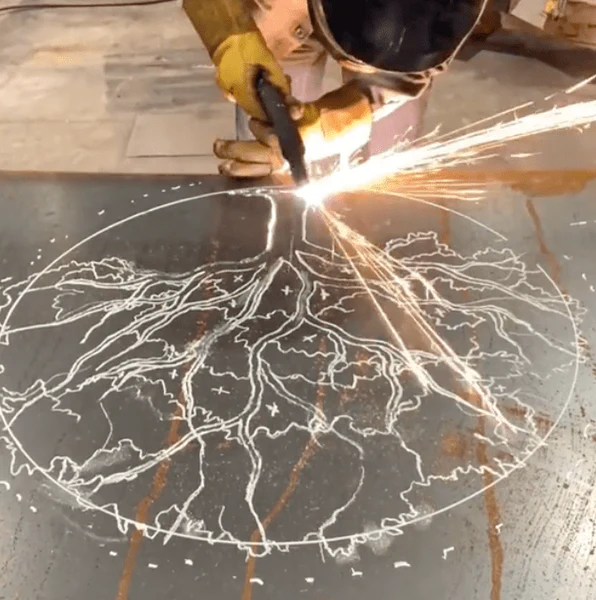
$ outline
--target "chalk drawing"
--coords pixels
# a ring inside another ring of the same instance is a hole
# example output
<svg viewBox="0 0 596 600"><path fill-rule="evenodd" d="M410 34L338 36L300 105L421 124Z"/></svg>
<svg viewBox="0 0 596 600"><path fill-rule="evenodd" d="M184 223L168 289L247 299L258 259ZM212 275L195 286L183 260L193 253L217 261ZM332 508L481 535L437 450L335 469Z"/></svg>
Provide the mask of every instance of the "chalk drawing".
<svg viewBox="0 0 596 600"><path fill-rule="evenodd" d="M202 194L155 206L109 225L71 247L40 271L0 289L0 364L10 355L26 356L25 349L63 336L71 350L53 372L16 388L6 372L0 376L2 442L11 456L11 474L40 474L83 508L112 516L122 535L134 527L149 537L178 537L233 546L259 556L297 546L316 545L342 563L358 561L357 546L369 544L380 555L407 525L423 523L484 492L481 467L473 458L465 459L449 473L435 471L436 455L429 455L428 434L412 436L412 423L438 405L451 409L471 431L479 416L485 416L488 453L506 452L513 457L507 464L495 458L482 468L491 470L495 484L526 463L546 439L535 422L533 400L542 388L567 390L556 406L562 416L573 393L579 361L576 309L540 267L530 268L511 249L482 249L466 256L440 242L435 232L418 232L387 242L382 249L404 288L417 295L420 314L451 346L458 359L477 375L474 382L488 400L477 402L450 374L443 356L435 347L408 339L408 310L374 274L358 275L358 259L310 241L306 214L301 244L292 257L272 255L277 232L277 201L286 191L248 190L271 205L271 217L262 252L239 260L201 265L183 274L152 271L117 256L83 259L79 255L89 243L154 213L224 194ZM160 464L188 460L195 475L164 494L151 522L135 522L133 498L122 504L102 500L149 487L131 483L150 480ZM102 432L75 456L63 450L49 456L28 445L18 434L20 422L48 419L65 419L83 438L89 431ZM262 497L270 499L269 484L281 489L293 475L301 451L311 443L313 468L302 469L295 503L276 519L277 530L263 525ZM476 481L474 490L429 514L415 510L430 487L441 485L456 489L461 478ZM371 307L371 294L398 328L396 337L388 335ZM126 427L123 412L159 433L149 439ZM370 487L375 477L389 485L385 502L370 503ZM171 331L204 320L196 338L176 338ZM165 449L161 443L173 419L180 422L179 434ZM520 419L508 418L503 409L504 398L522 410ZM327 498L304 513L299 505L311 497ZM36 302L45 309L22 318L24 309ZM338 461L333 471L321 468L331 455ZM536 356L549 358L547 371L534 360ZM365 463L376 459L375 474L367 473ZM396 463L406 480L394 477ZM374 528L359 521L363 513ZM559 338L548 331L569 332ZM250 541L256 529L260 542ZM410 377L413 369L424 377Z"/></svg>
<svg viewBox="0 0 596 600"><path fill-rule="evenodd" d="M372 551L375 555L380 556L385 554L389 549L394 539L394 537L383 532L383 528L374 523L366 523L364 526L364 533L369 535L366 544Z"/></svg>

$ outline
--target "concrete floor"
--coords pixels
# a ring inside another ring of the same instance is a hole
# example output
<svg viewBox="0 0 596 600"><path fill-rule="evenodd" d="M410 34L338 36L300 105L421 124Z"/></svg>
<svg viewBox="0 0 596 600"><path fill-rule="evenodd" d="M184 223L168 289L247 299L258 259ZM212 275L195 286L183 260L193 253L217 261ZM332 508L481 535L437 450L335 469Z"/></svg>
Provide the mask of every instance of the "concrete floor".
<svg viewBox="0 0 596 600"><path fill-rule="evenodd" d="M234 135L234 107L223 98L214 82L214 71L207 54L178 3L150 7L16 13L0 19L0 38L4 41L0 50L0 136L3 142L0 152L0 168L4 170L58 171L63 172L202 173L215 171L216 163L211 154L213 137Z"/></svg>
<svg viewBox="0 0 596 600"><path fill-rule="evenodd" d="M0 120L0 171L22 171L172 174L215 173L216 163L210 152L214 138L234 135L233 108L215 87L213 67L178 2L164 5L111 9L36 11L7 14L0 18ZM448 130L529 100L539 100L578 81L584 75L596 72L596 64L591 53L555 53L535 47L530 51L540 56L543 62L518 55L528 53L528 41L515 42L517 55L486 49L466 62L456 62L449 73L437 79L426 119L427 131L440 124ZM568 145L560 143L549 149L553 166L573 166L591 157L592 140L572 136ZM330 65L326 86L330 89L338 85L339 75L335 65ZM579 97L594 97L594 87L580 92ZM522 168L533 168L531 160Z"/></svg>

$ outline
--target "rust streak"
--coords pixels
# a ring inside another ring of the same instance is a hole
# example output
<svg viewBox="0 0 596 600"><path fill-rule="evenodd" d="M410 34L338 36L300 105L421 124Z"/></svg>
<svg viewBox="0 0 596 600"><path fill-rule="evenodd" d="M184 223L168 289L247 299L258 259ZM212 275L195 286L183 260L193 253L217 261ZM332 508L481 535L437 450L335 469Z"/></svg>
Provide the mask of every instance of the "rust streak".
<svg viewBox="0 0 596 600"><path fill-rule="evenodd" d="M441 212L440 217L439 230L437 234L439 242L447 246L451 246L451 231L450 214L446 207L444 202L441 202L443 209Z"/></svg>
<svg viewBox="0 0 596 600"><path fill-rule="evenodd" d="M273 507L262 521L263 529L266 529L279 515L285 507L298 486L301 473L318 448L316 439L312 438L305 447L299 459L292 469L290 475L288 484ZM251 553L247 561L244 580L241 597L241 600L251 600L253 587L251 581L254 576L257 557ZM324 393L324 389L322 385L318 385L316 392L316 405L319 409L323 409ZM261 540L261 535L259 530L255 529L250 537L251 544L258 544ZM325 340L326 339L322 338L319 345L319 352L324 352L326 347Z"/></svg>
<svg viewBox="0 0 596 600"><path fill-rule="evenodd" d="M489 462L486 442L479 440L475 443L476 451L476 456L479 463L483 467L482 478L485 489L483 495L488 524L487 530L491 564L491 583L490 600L501 600L502 579L504 556L503 550L498 529L501 519L494 485L495 481L494 476L488 468ZM466 394L471 404L481 407L483 402L476 392L469 389ZM481 436L485 436L485 417L479 415L477 423L476 432Z"/></svg>
<svg viewBox="0 0 596 600"><path fill-rule="evenodd" d="M292 469L288 484L284 490L276 503L263 520L262 524L264 529L268 527L282 511L293 494L299 482L301 473L309 460L316 450L316 442L312 439L305 447L301 456ZM254 576L256 565L256 557L252 552L247 561L243 588L241 596L242 600L251 600L252 596L252 579ZM250 540L252 544L258 544L261 540L261 535L259 530L255 530L251 536Z"/></svg>
<svg viewBox="0 0 596 600"><path fill-rule="evenodd" d="M541 253L547 261L552 279L560 286L561 267L555 255L551 252L546 243L541 222L532 199L528 198L526 200L526 209L532 221Z"/></svg>
<svg viewBox="0 0 596 600"><path fill-rule="evenodd" d="M491 565L491 583L490 600L501 600L503 564L504 560L504 554L499 534L498 527L501 521L494 483L495 483L494 475L488 470L489 460L486 442L479 439L475 442L476 456L478 461L482 468L482 478L485 490L483 494L485 510L488 524L487 530ZM462 391L471 404L480 408L483 404L482 399L475 390L468 388ZM476 432L481 436L485 436L485 416L479 415L477 421Z"/></svg>
<svg viewBox="0 0 596 600"><path fill-rule="evenodd" d="M116 600L128 600L132 580L143 537L143 531L136 527L130 538L128 551L124 561L122 572L119 580ZM149 493L138 503L135 513L135 522L143 524L147 523L151 506L159 498L167 483L167 477L171 464L171 458L160 463L153 477ZM182 387L178 395L178 402L168 432L164 441L165 449L171 446L181 439L179 435L183 412L186 402ZM193 339L198 340L205 334L207 324L206 320L198 321L197 331ZM217 242L208 262L214 262L218 248ZM185 366L182 378L186 374L192 365L190 360Z"/></svg>
<svg viewBox="0 0 596 600"><path fill-rule="evenodd" d="M485 511L487 515L488 525L487 529L491 560L491 585L490 600L501 600L502 576L504 556L498 526L501 522L501 519L494 484L494 476L488 469L484 469L482 475L483 483L485 487L484 496ZM486 443L479 441L476 447L476 452L478 460L481 465L488 465L488 458L487 454ZM480 435L485 435L484 417L479 417L477 431Z"/></svg>
<svg viewBox="0 0 596 600"><path fill-rule="evenodd" d="M544 414L535 413L532 416L533 421L539 429L545 433L549 431L554 425L554 421ZM525 419L528 417L528 411L518 406L504 406L503 410L513 417L517 417Z"/></svg>
<svg viewBox="0 0 596 600"><path fill-rule="evenodd" d="M118 587L117 600L127 600L138 555L143 537L142 531L136 528L130 539L129 545ZM141 500L137 506L135 516L135 520L139 523L146 523L148 519L149 511L152 505L159 497L165 487L167 480L167 476L171 462L169 459L161 462L153 478L151 488L149 494ZM166 439L166 448L178 442L179 437L180 417L183 409L179 406L176 411Z"/></svg>
<svg viewBox="0 0 596 600"><path fill-rule="evenodd" d="M490 600L501 600L503 566L504 560L504 553L499 534L498 525L502 522L495 489L495 479L493 473L488 469L490 462L487 449L487 444L482 439L474 440L470 442L462 435L455 433L445 435L441 441L440 448L443 455L452 458L462 459L475 451L477 461L483 467L482 472L484 506L487 517L487 529L491 570L491 581ZM477 392L470 388L460 387L460 383L453 381L459 393L473 405L479 408L483 407L483 401ZM476 434L485 437L485 416L477 416Z"/></svg>
<svg viewBox="0 0 596 600"><path fill-rule="evenodd" d="M465 437L459 434L455 433L446 435L441 440L441 450L443 454L449 457L456 458L463 460L468 452L468 443Z"/></svg>

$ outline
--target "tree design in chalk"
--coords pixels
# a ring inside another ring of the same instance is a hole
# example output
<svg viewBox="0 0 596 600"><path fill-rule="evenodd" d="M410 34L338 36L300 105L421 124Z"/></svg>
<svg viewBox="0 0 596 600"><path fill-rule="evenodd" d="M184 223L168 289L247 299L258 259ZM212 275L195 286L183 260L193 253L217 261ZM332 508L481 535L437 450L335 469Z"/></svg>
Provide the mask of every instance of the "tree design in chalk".
<svg viewBox="0 0 596 600"><path fill-rule="evenodd" d="M131 525L143 528L148 536L181 536L236 545L258 555L304 543L318 544L334 555L346 554L369 536L397 535L406 524L420 518L420 500L439 489L446 505L457 502L481 488L483 468L502 478L539 447L543 437L534 419L544 391L570 382L577 355L567 302L539 271L530 269L510 250L485 250L465 257L439 242L435 233L418 233L386 243L383 254L399 280L417 297L418 314L452 350L459 362L478 375L477 384L486 396L482 403L447 362L444 354L421 334L403 303L359 258L310 242L305 229L293 246L275 243L284 233L272 226L266 252L234 262L216 262L180 274L149 270L115 256L99 260L66 262L3 289L2 319L13 310L0 339L1 407L14 474L23 470L44 474L85 509L99 509L114 516L123 532ZM486 463L479 464L476 452L438 461L439 438L450 429L478 438L486 446ZM135 509L165 464L168 470L168 488L155 499L149 522L136 523ZM30 377L13 378L15 356L31 356Z"/></svg>

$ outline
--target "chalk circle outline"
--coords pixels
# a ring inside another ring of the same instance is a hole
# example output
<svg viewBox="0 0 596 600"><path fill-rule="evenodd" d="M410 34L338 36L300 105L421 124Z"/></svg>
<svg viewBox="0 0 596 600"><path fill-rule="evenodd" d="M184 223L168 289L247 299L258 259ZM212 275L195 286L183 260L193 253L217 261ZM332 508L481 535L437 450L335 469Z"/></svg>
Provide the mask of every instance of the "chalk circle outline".
<svg viewBox="0 0 596 600"><path fill-rule="evenodd" d="M83 499L51 476L47 471L39 466L14 435L3 411L0 406L0 423L19 451L29 463L29 467L43 476L52 484L73 498L81 508L98 512L115 519L117 523L122 523L155 536L162 534L167 536L206 542L212 544L224 544L238 547L289 548L299 546L315 546L327 543L348 542L361 537L374 537L386 534L398 535L404 528L422 522L427 522L437 516L445 513L479 496L510 476L514 472L524 467L537 451L549 438L557 427L569 407L577 383L581 361L579 330L570 308L568 299L554 280L539 264L539 270L558 293L566 308L573 331L576 351L574 370L568 395L557 418L542 439L540 443L506 473L495 478L491 483L464 497L431 513L422 514L402 524L333 537L321 539L307 539L279 542L271 540L257 542L225 539L215 539L211 537L192 535L182 531L172 531L140 522ZM20 302L39 278L63 261L67 256L92 240L131 221L159 211L190 202L222 195L252 194L266 193L272 190L283 192L290 189L284 186L264 187L241 188L207 193L183 198L155 206L129 216L110 224L81 240L62 253L35 275L11 305L4 320L0 326L0 339L8 332L7 326L13 313ZM468 215L447 207L442 204L423 199L409 198L411 200L441 209L470 221L496 236L502 241L507 241L507 237ZM401 197L398 193L388 191L371 189L372 193Z"/></svg>

